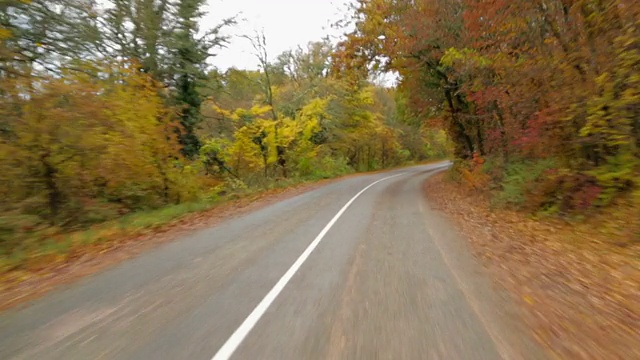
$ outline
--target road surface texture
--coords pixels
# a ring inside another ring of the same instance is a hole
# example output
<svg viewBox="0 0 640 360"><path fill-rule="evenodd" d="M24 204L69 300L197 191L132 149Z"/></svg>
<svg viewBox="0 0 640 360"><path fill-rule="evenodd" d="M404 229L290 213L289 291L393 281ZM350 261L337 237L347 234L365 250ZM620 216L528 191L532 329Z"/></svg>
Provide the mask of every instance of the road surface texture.
<svg viewBox="0 0 640 360"><path fill-rule="evenodd" d="M155 249L139 257L54 292L45 297L0 315L0 359L296 359L540 359L545 358L518 322L508 298L491 284L450 224L424 201L421 185L427 177L450 164L440 163L345 179L226 222Z"/></svg>

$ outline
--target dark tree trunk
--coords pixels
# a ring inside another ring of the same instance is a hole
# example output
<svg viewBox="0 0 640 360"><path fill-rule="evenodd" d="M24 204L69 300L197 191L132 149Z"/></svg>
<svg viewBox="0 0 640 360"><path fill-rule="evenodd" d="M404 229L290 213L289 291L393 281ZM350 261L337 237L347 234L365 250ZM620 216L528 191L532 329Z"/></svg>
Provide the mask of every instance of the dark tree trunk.
<svg viewBox="0 0 640 360"><path fill-rule="evenodd" d="M62 201L62 193L59 188L56 181L56 177L58 170L53 166L49 160L49 153L42 155L41 162L44 168L44 181L48 196L49 221L51 225L55 224L59 214Z"/></svg>
<svg viewBox="0 0 640 360"><path fill-rule="evenodd" d="M451 122L450 130L455 146L455 156L458 158L467 159L471 158L473 151L474 151L473 142L459 118L459 109L455 106L452 93L450 89L445 89L444 91L451 114Z"/></svg>

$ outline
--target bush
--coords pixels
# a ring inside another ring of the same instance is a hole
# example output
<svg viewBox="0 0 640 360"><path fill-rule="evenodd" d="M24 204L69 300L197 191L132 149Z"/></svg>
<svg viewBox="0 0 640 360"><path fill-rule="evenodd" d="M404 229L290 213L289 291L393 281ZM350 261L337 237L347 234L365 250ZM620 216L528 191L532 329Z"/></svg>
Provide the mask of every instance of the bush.
<svg viewBox="0 0 640 360"><path fill-rule="evenodd" d="M15 249L19 248L22 243L25 233L33 232L42 226L42 222L39 216L19 214L4 214L0 216L0 256L7 256L12 253Z"/></svg>
<svg viewBox="0 0 640 360"><path fill-rule="evenodd" d="M568 170L553 170L546 173L544 179L540 180L539 184L528 193L527 200L533 210L540 210L544 213L549 214L568 214L576 211L583 212L598 204L598 199L602 193L602 189L598 184L595 178L586 174L578 173L574 173Z"/></svg>
<svg viewBox="0 0 640 360"><path fill-rule="evenodd" d="M335 157L324 156L320 157L317 157L309 161L310 167L310 171L305 174L307 175L302 175L303 178L312 180L321 179L326 179L348 174L354 171L348 164L348 160L341 156Z"/></svg>
<svg viewBox="0 0 640 360"><path fill-rule="evenodd" d="M457 158L453 160L453 164L450 170L447 174L449 180L453 181L457 183L463 183L463 173L468 172L472 170L472 165L468 161L461 159Z"/></svg>
<svg viewBox="0 0 640 360"><path fill-rule="evenodd" d="M545 173L551 170L556 166L556 162L552 159L544 159L536 161L512 161L506 165L500 182L500 189L493 198L492 204L498 206L514 206L518 208L524 207L527 202L528 195L532 193ZM490 165L487 165L486 169L491 171L495 179L497 170Z"/></svg>

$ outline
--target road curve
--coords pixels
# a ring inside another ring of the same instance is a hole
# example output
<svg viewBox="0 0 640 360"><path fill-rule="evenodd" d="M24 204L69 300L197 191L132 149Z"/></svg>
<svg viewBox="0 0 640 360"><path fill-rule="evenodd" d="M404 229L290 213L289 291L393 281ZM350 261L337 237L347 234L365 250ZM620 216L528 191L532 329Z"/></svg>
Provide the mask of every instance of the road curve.
<svg viewBox="0 0 640 360"><path fill-rule="evenodd" d="M350 178L331 184L180 239L52 293L21 308L0 315L0 359L204 359L404 359L545 359L520 325L507 296L494 288L451 225L423 199L422 184L429 175L448 166L448 162Z"/></svg>

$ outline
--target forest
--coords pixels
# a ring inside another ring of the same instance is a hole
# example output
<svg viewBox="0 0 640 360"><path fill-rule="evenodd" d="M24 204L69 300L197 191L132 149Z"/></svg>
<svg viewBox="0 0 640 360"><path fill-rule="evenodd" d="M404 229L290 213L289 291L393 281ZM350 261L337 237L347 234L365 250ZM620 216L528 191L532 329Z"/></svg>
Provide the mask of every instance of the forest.
<svg viewBox="0 0 640 360"><path fill-rule="evenodd" d="M354 70L397 72L401 78L397 91L406 95L407 106L416 117L427 123L444 128L454 143L457 176L492 194L494 203L546 215L578 218L623 207L632 215L627 225L634 228L628 236L637 238L640 234L637 218L640 211L640 78L640 2L633 0L417 0L359 0L354 7L353 21L355 28L339 46L336 57L340 69L348 73Z"/></svg>
<svg viewBox="0 0 640 360"><path fill-rule="evenodd" d="M205 0L3 0L0 4L0 256L3 270L22 265L21 261L44 249L65 251L76 242L64 242L65 235L116 219L128 219L131 214L188 204L200 208L232 194L382 168L447 157L451 148L445 131L427 126L412 110L407 95L361 72L347 77L336 66L336 44L324 38L270 58L268 39L261 31L241 37L252 44L258 70L214 68L210 60L232 40L224 31L238 23L233 17L206 31L199 28Z"/></svg>
<svg viewBox="0 0 640 360"><path fill-rule="evenodd" d="M240 37L252 45L258 70L216 68L211 61L222 48L233 45L228 33L240 20L231 17L205 31L200 26L206 0L5 0L0 3L0 251L3 259L21 258L56 237L141 212L193 203L197 209L232 194L449 157L456 160L451 176L491 195L492 203L538 214L575 218L622 208L634 215L640 210L640 3L633 0L417 0L356 0L338 24L345 32L340 42L325 38L271 57L265 33L244 34ZM399 80L391 87L377 79L391 73ZM629 236L640 237L640 224L632 219ZM21 261L3 260L10 268Z"/></svg>

